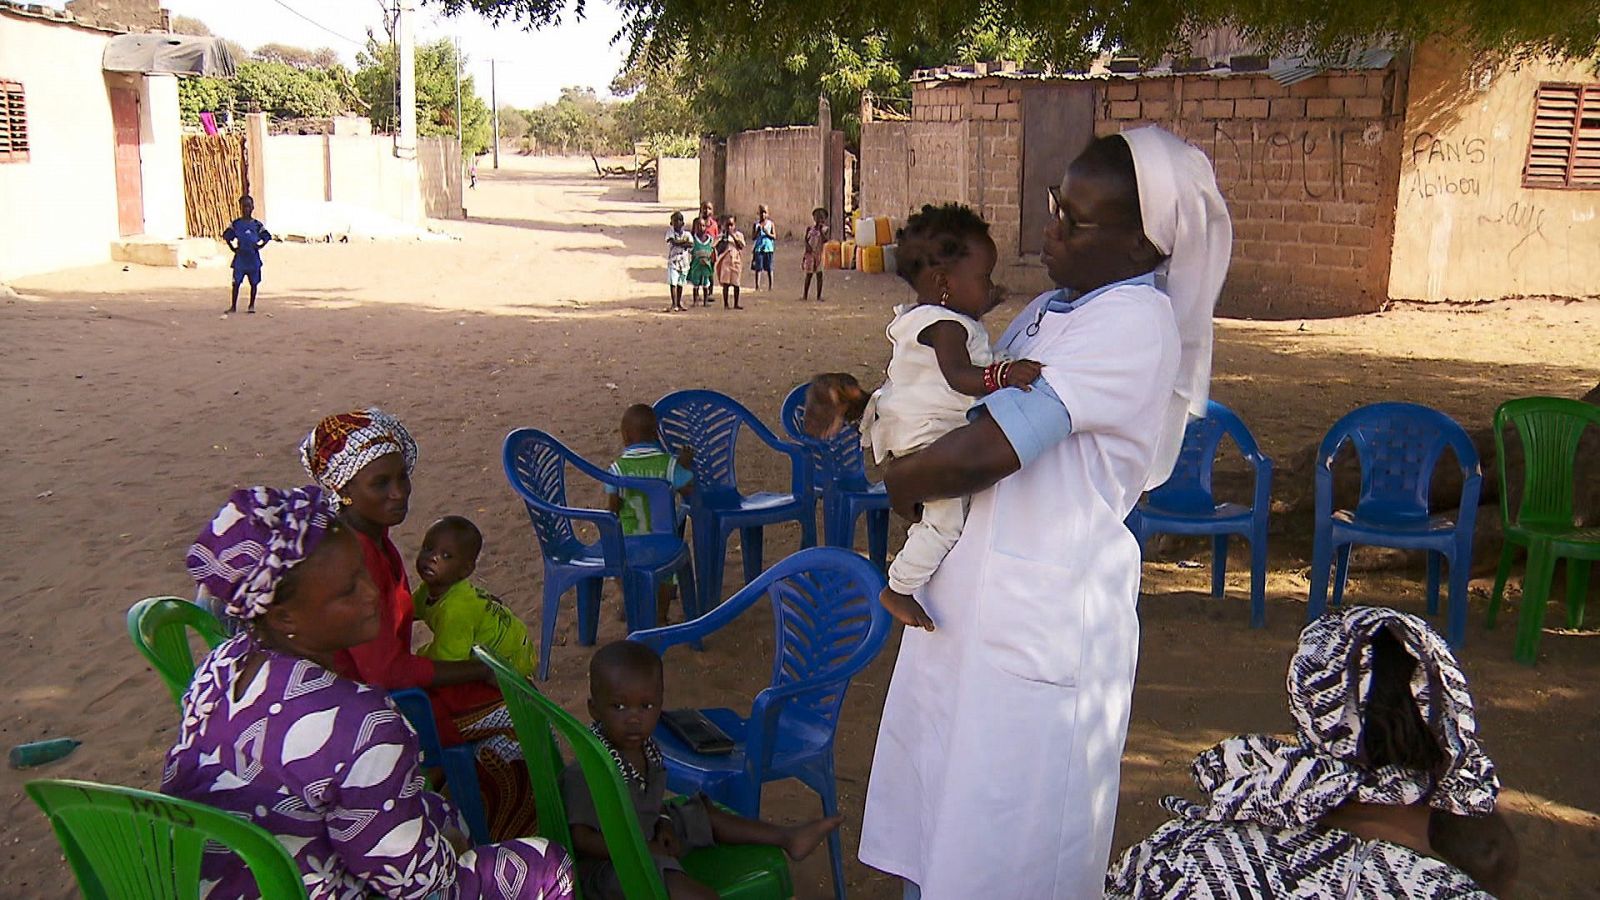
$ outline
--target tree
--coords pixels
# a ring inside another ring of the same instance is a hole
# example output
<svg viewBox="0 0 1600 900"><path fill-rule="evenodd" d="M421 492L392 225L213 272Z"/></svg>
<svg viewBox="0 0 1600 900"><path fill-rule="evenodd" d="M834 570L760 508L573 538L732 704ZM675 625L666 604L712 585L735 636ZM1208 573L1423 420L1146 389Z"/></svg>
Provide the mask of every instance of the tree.
<svg viewBox="0 0 1600 900"><path fill-rule="evenodd" d="M1437 35L1453 36L1475 50L1511 53L1547 53L1585 59L1600 50L1600 1L1580 0L1329 0L1082 0L932 0L922 3L885 3L874 0L784 0L718 5L713 11L698 0L619 0L632 53L660 66L686 47L719 47L729 39L797 48L810 36L832 35L850 43L877 32L899 47L937 44L942 36L965 32L973 23L996 19L1031 40L1039 59L1059 65L1078 64L1093 50L1114 46L1149 56L1180 48L1188 37L1219 27L1231 27L1269 51L1297 47L1324 54L1378 41L1403 46ZM473 8L493 21L514 20L535 28L559 23L565 14L583 15L583 0L431 0L449 14Z"/></svg>
<svg viewBox="0 0 1600 900"><path fill-rule="evenodd" d="M565 87L557 101L527 111L528 135L542 147L550 149L560 148L561 153L583 152L596 153L627 149L631 146L628 136L618 127L617 114L621 104L600 99L592 88Z"/></svg>
<svg viewBox="0 0 1600 900"><path fill-rule="evenodd" d="M416 47L414 63L418 130L420 136L456 136L456 87L457 59L454 44L447 38ZM369 34L368 46L357 58L359 68L354 77L354 89L366 105L375 128L392 131L398 127L398 53L395 47ZM492 135L488 105L475 94L473 78L464 75L461 79L461 110L463 151L470 156L487 151Z"/></svg>
<svg viewBox="0 0 1600 900"><path fill-rule="evenodd" d="M504 105L499 108L498 114L500 133L502 140L518 140L528 135L530 124L528 117L520 110L509 105Z"/></svg>
<svg viewBox="0 0 1600 900"><path fill-rule="evenodd" d="M282 63L303 71L318 69L330 69L341 64L337 54L332 48L324 47L315 50L277 43L269 43L257 47L252 57L262 61Z"/></svg>
<svg viewBox="0 0 1600 900"><path fill-rule="evenodd" d="M206 37L214 36L210 28L200 19L193 17L180 15L172 17L169 25L171 33L175 34ZM232 40L223 39L223 44L236 64L247 59L250 55L242 45Z"/></svg>

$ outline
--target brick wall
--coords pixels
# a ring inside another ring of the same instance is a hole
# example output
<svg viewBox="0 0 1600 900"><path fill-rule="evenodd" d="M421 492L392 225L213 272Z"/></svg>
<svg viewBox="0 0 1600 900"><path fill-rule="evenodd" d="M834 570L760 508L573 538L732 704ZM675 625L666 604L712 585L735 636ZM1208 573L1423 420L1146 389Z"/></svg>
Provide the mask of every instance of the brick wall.
<svg viewBox="0 0 1600 900"><path fill-rule="evenodd" d="M1163 125L1198 146L1210 156L1233 218L1235 237L1233 260L1221 310L1249 314L1347 314L1377 310L1388 296L1388 262L1392 248L1404 98L1404 74L1392 71L1328 73L1286 87L1265 76L1214 77L1201 75L1109 81L1098 87L1096 132L1105 135L1149 123Z"/></svg>
<svg viewBox="0 0 1600 900"><path fill-rule="evenodd" d="M925 83L914 86L913 120L908 127L907 148L910 173L907 188L907 206L913 210L925 203L956 201L972 206L989 222L1002 260L1016 257L1019 252L1022 129L1021 120L1022 89L1018 82L992 78ZM863 171L872 170L863 146Z"/></svg>
<svg viewBox="0 0 1600 900"><path fill-rule="evenodd" d="M724 212L736 214L742 227L748 228L760 204L767 204L782 239L798 240L812 221L811 213L821 195L822 171L822 152L819 129L812 125L737 133L727 139Z"/></svg>

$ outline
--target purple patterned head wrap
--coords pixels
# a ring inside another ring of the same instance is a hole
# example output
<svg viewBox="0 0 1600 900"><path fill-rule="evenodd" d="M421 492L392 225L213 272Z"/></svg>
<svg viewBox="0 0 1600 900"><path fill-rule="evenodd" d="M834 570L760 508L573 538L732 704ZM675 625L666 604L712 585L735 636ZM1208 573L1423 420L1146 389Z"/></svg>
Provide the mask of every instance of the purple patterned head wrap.
<svg viewBox="0 0 1600 900"><path fill-rule="evenodd" d="M1353 607L1320 618L1304 628L1287 676L1290 709L1297 723L1298 744L1259 734L1231 738L1200 754L1193 763L1194 780L1211 798L1201 805L1170 796L1162 805L1189 818L1224 821L1244 819L1275 827L1312 825L1346 800L1383 805L1427 805L1456 815L1486 815L1495 809L1499 785L1494 766L1478 741L1472 701L1464 675L1444 639L1419 617L1380 607ZM1445 756L1440 773L1420 772L1393 765L1375 768L1365 765L1362 751L1363 721L1373 679L1373 637L1381 631L1388 631L1417 662L1411 683L1411 694Z"/></svg>
<svg viewBox="0 0 1600 900"><path fill-rule="evenodd" d="M230 616L248 620L263 614L274 602L276 588L286 573L314 551L336 519L321 487L309 486L292 490L258 487L236 490L191 546L185 563L198 586L201 599L218 601Z"/></svg>

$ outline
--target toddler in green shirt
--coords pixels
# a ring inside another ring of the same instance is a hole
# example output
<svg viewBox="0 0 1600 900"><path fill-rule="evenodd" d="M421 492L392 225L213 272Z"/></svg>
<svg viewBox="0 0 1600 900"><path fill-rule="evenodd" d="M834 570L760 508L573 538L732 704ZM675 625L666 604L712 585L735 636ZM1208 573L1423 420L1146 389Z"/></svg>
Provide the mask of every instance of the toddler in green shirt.
<svg viewBox="0 0 1600 900"><path fill-rule="evenodd" d="M474 571L482 546L481 531L469 520L460 516L445 516L429 527L415 563L421 583L413 593L414 616L428 625L433 639L417 655L439 661L469 661L474 645L481 645L509 663L521 674L531 677L535 659L526 625L496 597L474 586L467 580Z"/></svg>

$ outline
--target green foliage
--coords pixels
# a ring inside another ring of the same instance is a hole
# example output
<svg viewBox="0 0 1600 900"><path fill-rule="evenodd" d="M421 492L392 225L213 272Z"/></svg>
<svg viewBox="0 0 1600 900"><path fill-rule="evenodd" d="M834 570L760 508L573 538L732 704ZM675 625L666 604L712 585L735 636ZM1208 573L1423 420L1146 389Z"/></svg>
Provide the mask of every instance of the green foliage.
<svg viewBox="0 0 1600 900"><path fill-rule="evenodd" d="M212 32L202 20L190 16L179 15L171 17L170 28L173 34L197 36L212 36Z"/></svg>
<svg viewBox="0 0 1600 900"><path fill-rule="evenodd" d="M186 78L179 81L179 104L183 122L197 125L200 112L209 111L224 115L231 113L266 112L277 118L308 118L332 116L357 109L359 104L352 75L343 65L337 64L325 69L300 70L284 63L244 60L238 64L236 76L231 79L208 77Z"/></svg>
<svg viewBox="0 0 1600 900"><path fill-rule="evenodd" d="M432 43L416 46L414 63L418 130L419 136L454 136L456 132L456 86L457 64L456 51L451 39L442 39ZM395 130L398 126L397 86L399 69L397 48L369 35L367 49L358 55L358 69L354 77L354 90L366 105L375 130ZM473 78L464 75L460 78L462 150L469 156L484 153L493 139L489 107L475 92Z"/></svg>
<svg viewBox="0 0 1600 900"><path fill-rule="evenodd" d="M523 111L506 104L499 109L498 114L500 133L502 140L516 141L527 136L530 125L528 118Z"/></svg>
<svg viewBox="0 0 1600 900"><path fill-rule="evenodd" d="M279 62L301 70L329 69L340 65L337 53L329 47L310 49L276 43L268 43L257 48L252 55L254 59L270 62Z"/></svg>
<svg viewBox="0 0 1600 900"><path fill-rule="evenodd" d="M822 35L853 43L877 32L899 47L933 46L984 23L1000 22L1029 41L1032 57L1058 65L1074 65L1098 47L1119 47L1148 56L1176 48L1189 36L1218 27L1232 27L1270 51L1294 46L1327 53L1377 41L1404 48L1430 36L1451 35L1478 51L1517 53L1539 52L1587 59L1600 50L1600 0L1261 0L931 0L919 3L887 3L876 0L779 0L707 6L700 0L618 0L633 53L660 67L686 47L717 48L718 59L726 41L799 49ZM568 13L581 17L584 0L431 0L449 13L473 8L493 20L517 21L537 28L558 23Z"/></svg>
<svg viewBox="0 0 1600 900"><path fill-rule="evenodd" d="M646 155L661 158L694 158L698 156L700 144L700 138L692 134L681 134L659 133L647 137L642 141Z"/></svg>
<svg viewBox="0 0 1600 900"><path fill-rule="evenodd" d="M599 153L631 150L630 138L619 126L617 115L620 104L600 99L592 88L565 87L557 101L527 111L526 115L529 125L527 136L534 141L538 149L563 153Z"/></svg>

